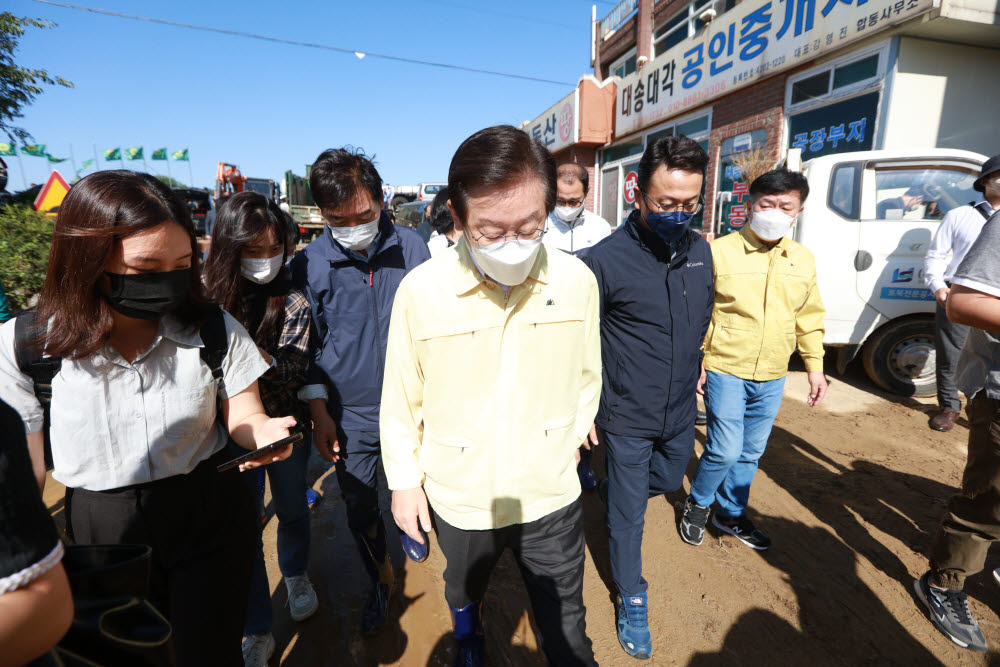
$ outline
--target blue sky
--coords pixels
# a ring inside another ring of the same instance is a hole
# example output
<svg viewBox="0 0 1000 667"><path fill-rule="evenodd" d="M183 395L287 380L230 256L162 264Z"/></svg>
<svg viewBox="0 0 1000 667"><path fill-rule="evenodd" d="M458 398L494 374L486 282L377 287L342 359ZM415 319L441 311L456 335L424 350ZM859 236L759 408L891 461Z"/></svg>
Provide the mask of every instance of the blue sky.
<svg viewBox="0 0 1000 667"><path fill-rule="evenodd" d="M360 2L254 2L67 0L72 4L357 49L522 74L570 83L554 85L354 56L99 15L20 0L11 0L8 9L17 15L49 19L59 24L56 29L28 31L15 57L19 65L46 69L76 83L73 89L49 88L29 107L21 124L55 156L69 157L70 142L78 165L104 148L144 146L148 165L165 174L165 163L147 160L156 147L189 148L195 186L212 187L218 161L236 163L244 175L279 179L288 168L299 174L325 148L351 144L375 155L382 178L393 185L445 179L452 152L465 137L484 126L532 119L571 90L573 82L590 71L589 22L592 2L585 0L512 0L498 5L475 0L395 0ZM50 169L43 158L23 157L29 182L43 181ZM174 178L188 182L187 164L171 161ZM17 159L10 162L12 190L22 187ZM597 2L599 19L613 7L612 2ZM59 167L64 176L73 176L68 161Z"/></svg>

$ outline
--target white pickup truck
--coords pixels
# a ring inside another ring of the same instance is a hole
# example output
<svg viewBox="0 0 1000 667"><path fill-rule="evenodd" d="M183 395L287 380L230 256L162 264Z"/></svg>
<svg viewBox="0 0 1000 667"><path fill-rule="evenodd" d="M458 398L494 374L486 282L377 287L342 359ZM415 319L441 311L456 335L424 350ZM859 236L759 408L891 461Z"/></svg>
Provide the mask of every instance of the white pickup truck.
<svg viewBox="0 0 1000 667"><path fill-rule="evenodd" d="M809 181L810 194L793 236L815 255L819 288L826 309L824 345L838 348L838 371L842 373L859 352L867 374L883 389L899 394L923 396L935 394L934 297L923 281L923 261L936 227L946 212L978 198L972 187L986 156L966 151L947 149L916 149L844 153L815 158L799 166ZM796 168L797 152L789 152L788 167Z"/></svg>

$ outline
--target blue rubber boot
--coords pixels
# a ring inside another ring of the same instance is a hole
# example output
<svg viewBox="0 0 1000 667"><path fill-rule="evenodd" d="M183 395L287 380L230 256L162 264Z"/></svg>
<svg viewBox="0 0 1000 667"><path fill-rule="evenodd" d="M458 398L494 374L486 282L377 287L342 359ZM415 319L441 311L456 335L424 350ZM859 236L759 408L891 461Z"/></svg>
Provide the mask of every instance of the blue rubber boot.
<svg viewBox="0 0 1000 667"><path fill-rule="evenodd" d="M458 648L458 652L454 663L455 667L481 667L483 664L484 638L481 624L479 603L472 603L460 609L450 608L453 620L454 634Z"/></svg>
<svg viewBox="0 0 1000 667"><path fill-rule="evenodd" d="M624 650L633 658L646 660L651 657L652 650L651 637L648 625L648 609L646 591L623 598L620 594L616 601L617 632L619 641Z"/></svg>

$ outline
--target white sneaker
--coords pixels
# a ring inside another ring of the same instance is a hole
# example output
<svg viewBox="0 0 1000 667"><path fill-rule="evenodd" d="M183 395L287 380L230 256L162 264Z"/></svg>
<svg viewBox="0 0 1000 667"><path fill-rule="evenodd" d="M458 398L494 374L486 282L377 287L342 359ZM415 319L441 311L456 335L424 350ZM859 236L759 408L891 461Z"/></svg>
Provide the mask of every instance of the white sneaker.
<svg viewBox="0 0 1000 667"><path fill-rule="evenodd" d="M269 660L275 652L276 644L273 636L270 632L265 634L251 635L245 638L242 644L242 651L244 662L244 667L267 667Z"/></svg>
<svg viewBox="0 0 1000 667"><path fill-rule="evenodd" d="M306 619L313 615L318 609L318 598L307 574L303 575L285 578L289 608L292 619L298 622Z"/></svg>

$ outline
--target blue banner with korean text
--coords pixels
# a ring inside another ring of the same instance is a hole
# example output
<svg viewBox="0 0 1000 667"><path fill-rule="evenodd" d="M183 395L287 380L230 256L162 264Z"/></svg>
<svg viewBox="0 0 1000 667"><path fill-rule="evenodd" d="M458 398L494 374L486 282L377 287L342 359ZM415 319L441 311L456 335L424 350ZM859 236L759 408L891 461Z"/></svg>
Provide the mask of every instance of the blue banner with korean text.
<svg viewBox="0 0 1000 667"><path fill-rule="evenodd" d="M931 10L934 0L746 0L720 16L698 34L676 45L621 81L617 95L615 137L619 138L782 71L801 65Z"/></svg>
<svg viewBox="0 0 1000 667"><path fill-rule="evenodd" d="M879 92L874 92L863 95L792 115L789 120L789 147L802 148L802 159L806 160L825 155L853 151L870 150L873 146L873 138L879 102Z"/></svg>

